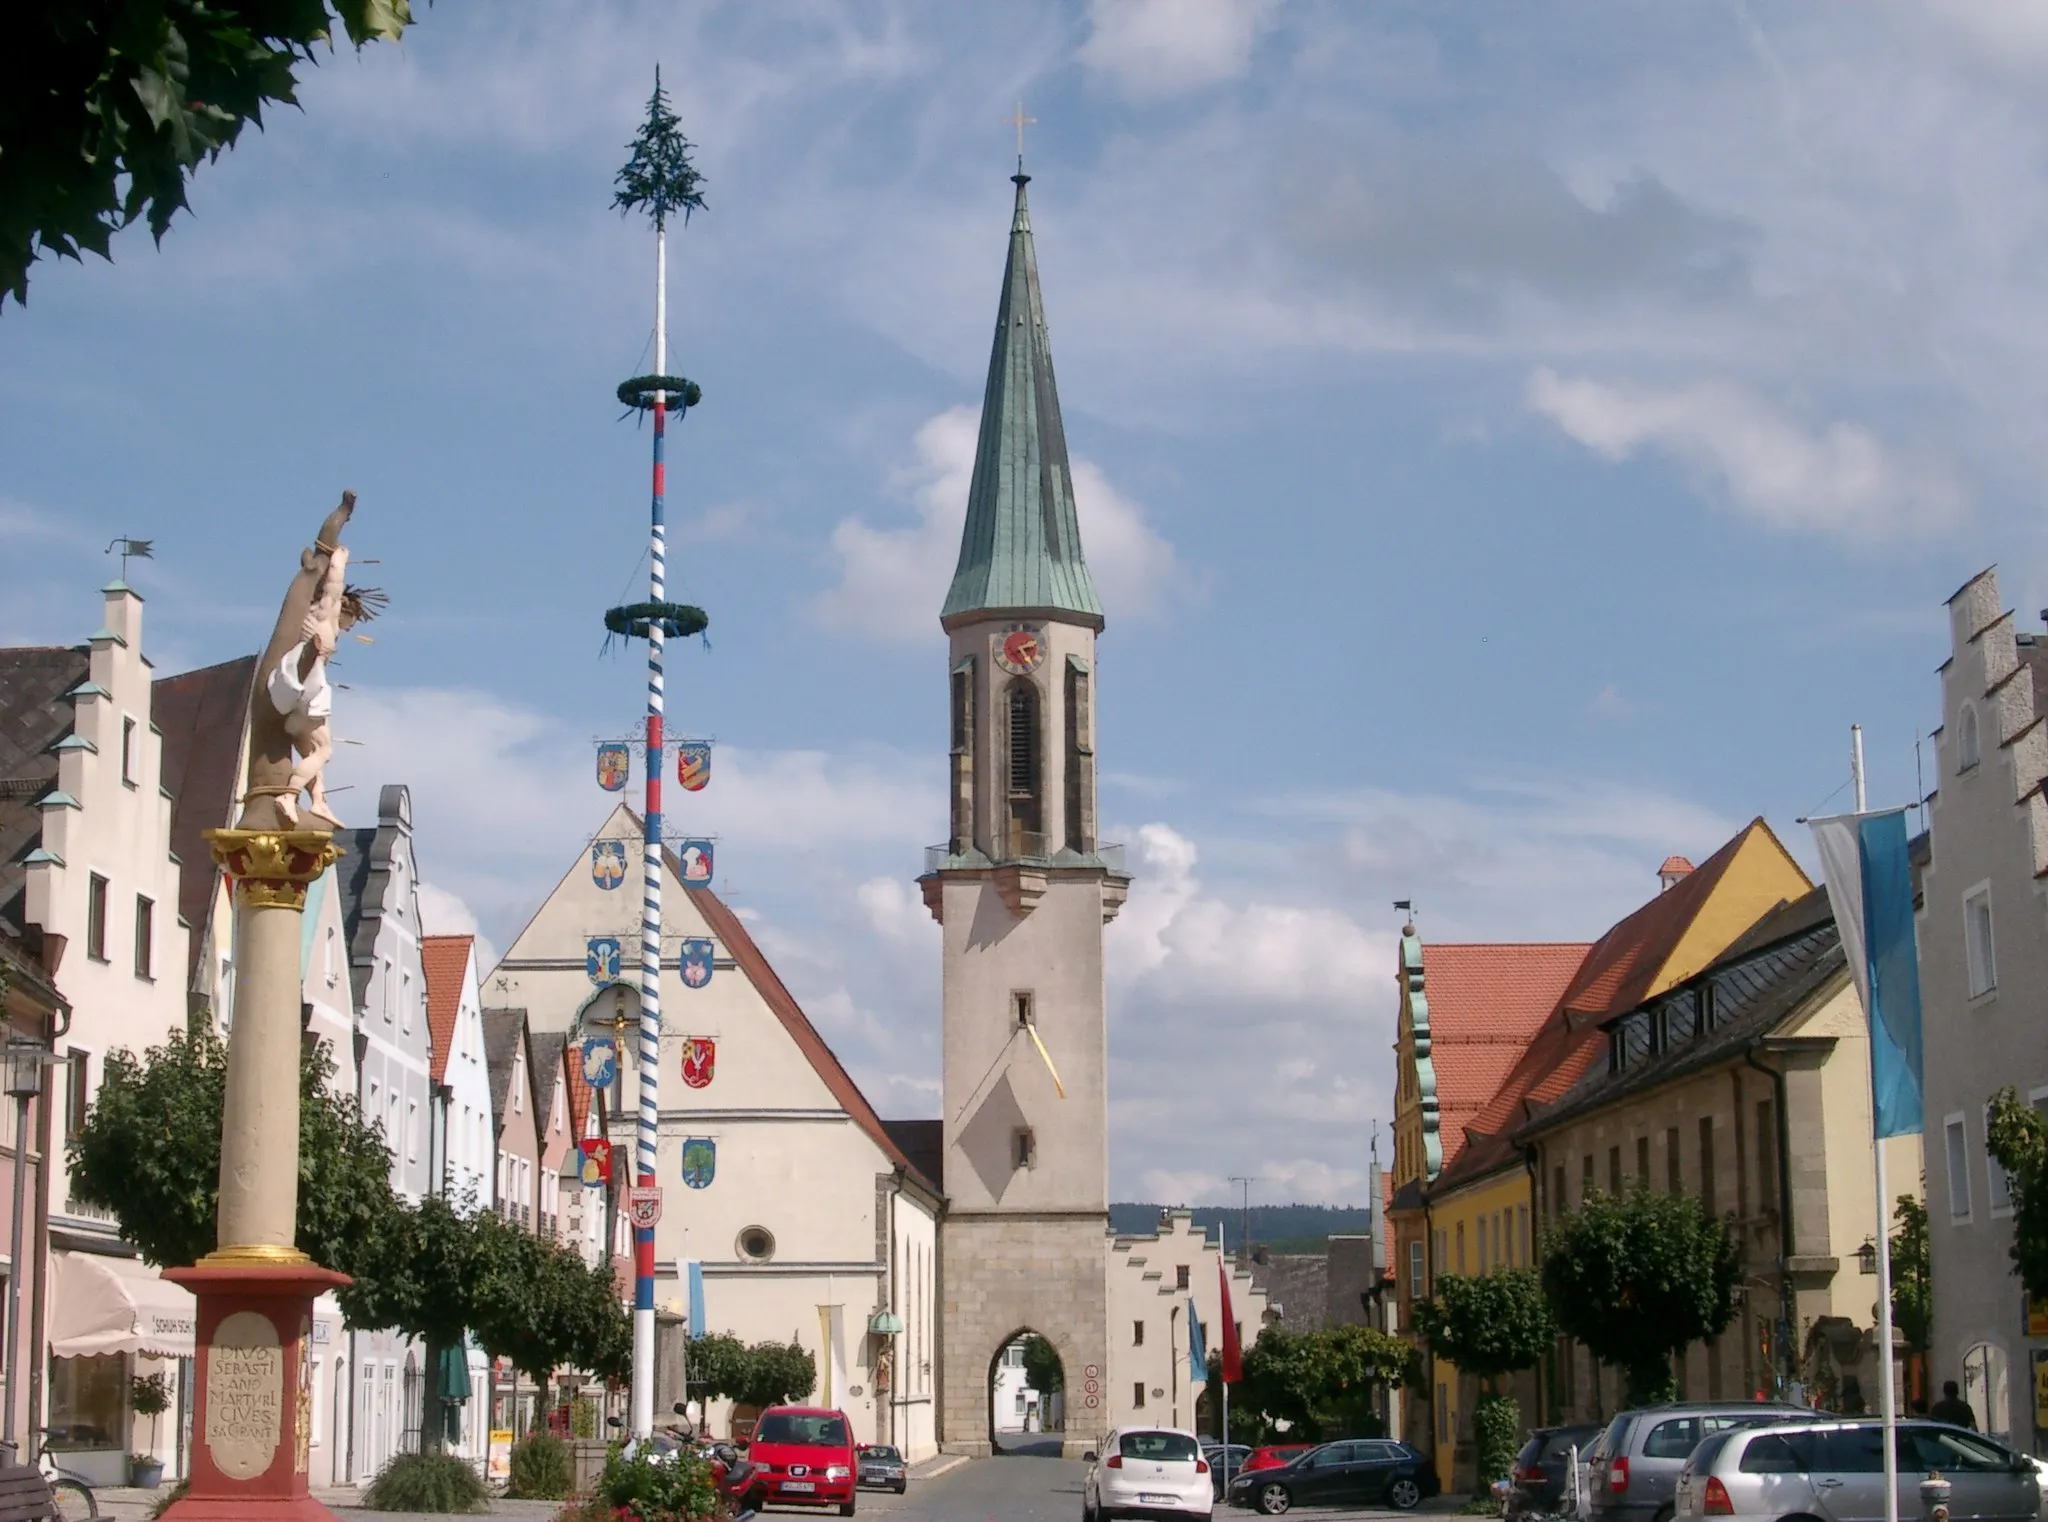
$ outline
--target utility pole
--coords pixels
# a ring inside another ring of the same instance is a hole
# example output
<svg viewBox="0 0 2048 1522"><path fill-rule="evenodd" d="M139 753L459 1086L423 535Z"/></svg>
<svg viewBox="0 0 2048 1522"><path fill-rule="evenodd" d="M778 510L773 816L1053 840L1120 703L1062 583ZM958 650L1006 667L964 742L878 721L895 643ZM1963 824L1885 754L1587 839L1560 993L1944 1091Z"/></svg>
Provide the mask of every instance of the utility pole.
<svg viewBox="0 0 2048 1522"><path fill-rule="evenodd" d="M1259 1181L1256 1176L1229 1176L1229 1182L1240 1185L1242 1190L1240 1255L1243 1262L1250 1262L1249 1206L1249 1190L1252 1184Z"/></svg>

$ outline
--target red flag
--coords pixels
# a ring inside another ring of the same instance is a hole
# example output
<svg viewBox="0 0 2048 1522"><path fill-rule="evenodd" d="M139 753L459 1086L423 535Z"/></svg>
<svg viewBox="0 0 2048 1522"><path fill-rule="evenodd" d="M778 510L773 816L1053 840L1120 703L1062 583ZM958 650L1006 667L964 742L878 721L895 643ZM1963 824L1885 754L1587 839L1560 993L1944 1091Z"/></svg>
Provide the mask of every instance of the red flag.
<svg viewBox="0 0 2048 1522"><path fill-rule="evenodd" d="M1221 1334L1221 1380L1226 1384L1240 1382L1242 1377L1241 1350L1237 1324L1232 1305L1227 1264L1219 1254L1219 1263Z"/></svg>

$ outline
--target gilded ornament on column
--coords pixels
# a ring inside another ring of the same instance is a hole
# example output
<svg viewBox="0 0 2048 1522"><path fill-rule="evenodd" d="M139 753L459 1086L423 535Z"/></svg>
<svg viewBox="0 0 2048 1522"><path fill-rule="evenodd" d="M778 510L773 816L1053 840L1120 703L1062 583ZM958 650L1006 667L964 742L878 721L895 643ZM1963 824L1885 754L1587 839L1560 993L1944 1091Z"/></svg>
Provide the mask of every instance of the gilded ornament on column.
<svg viewBox="0 0 2048 1522"><path fill-rule="evenodd" d="M205 832L217 864L232 879L239 902L251 908L275 907L303 910L308 886L342 854L326 830L266 830L210 829Z"/></svg>

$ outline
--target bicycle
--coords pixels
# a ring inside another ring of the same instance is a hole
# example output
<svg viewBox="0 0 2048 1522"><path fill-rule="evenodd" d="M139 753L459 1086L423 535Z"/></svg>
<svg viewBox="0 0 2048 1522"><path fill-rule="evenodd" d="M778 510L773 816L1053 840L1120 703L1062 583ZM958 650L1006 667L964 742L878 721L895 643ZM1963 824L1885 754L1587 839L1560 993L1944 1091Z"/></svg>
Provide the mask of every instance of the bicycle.
<svg viewBox="0 0 2048 1522"><path fill-rule="evenodd" d="M80 1476L60 1468L45 1441L38 1446L35 1463L50 1486L55 1501L57 1516L65 1522L78 1522L99 1517L100 1513L92 1485ZM48 1428L31 1429L36 1437L47 1439Z"/></svg>

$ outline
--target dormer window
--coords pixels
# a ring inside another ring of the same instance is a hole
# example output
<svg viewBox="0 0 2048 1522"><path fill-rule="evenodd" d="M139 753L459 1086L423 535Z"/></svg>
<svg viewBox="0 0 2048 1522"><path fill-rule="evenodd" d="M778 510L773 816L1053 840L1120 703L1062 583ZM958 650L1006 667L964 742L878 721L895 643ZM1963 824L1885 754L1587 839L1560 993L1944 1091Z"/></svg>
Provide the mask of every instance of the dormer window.
<svg viewBox="0 0 2048 1522"><path fill-rule="evenodd" d="M969 657L951 673L950 700L951 843L951 851L956 854L971 848L974 835L974 691L975 662Z"/></svg>
<svg viewBox="0 0 2048 1522"><path fill-rule="evenodd" d="M1974 705L1966 703L1962 708L1958 723L1958 771L1968 771L1978 766L1981 758L1981 740L1979 719Z"/></svg>

